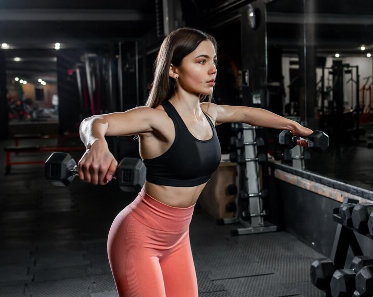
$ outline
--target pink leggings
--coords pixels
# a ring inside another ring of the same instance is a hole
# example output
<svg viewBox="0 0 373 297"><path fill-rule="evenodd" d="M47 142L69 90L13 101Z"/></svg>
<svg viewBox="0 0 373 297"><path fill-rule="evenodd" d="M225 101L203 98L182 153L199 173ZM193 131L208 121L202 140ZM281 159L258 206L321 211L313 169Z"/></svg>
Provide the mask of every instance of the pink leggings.
<svg viewBox="0 0 373 297"><path fill-rule="evenodd" d="M191 221L195 205L185 208L173 207L160 202L150 196L142 189L134 201L121 211L115 219L110 229L107 246L109 261L118 292L120 297L198 297L197 281L189 237L189 225Z"/></svg>

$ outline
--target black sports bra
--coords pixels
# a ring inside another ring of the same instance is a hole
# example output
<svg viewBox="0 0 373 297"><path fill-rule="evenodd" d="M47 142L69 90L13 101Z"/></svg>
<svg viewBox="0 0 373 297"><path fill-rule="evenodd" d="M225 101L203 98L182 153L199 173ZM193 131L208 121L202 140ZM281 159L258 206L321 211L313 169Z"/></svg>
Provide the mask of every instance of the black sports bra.
<svg viewBox="0 0 373 297"><path fill-rule="evenodd" d="M169 101L165 101L162 105L168 115L173 121L175 129L175 140L169 149L163 154L155 158L143 160L147 169L146 176L146 180L152 183L162 185L180 187L190 187L199 185L208 181L213 173L217 168L221 160L221 149L215 128L209 117L205 114L213 132L213 136L208 140L200 140L194 137L190 132L180 116L174 107Z"/></svg>

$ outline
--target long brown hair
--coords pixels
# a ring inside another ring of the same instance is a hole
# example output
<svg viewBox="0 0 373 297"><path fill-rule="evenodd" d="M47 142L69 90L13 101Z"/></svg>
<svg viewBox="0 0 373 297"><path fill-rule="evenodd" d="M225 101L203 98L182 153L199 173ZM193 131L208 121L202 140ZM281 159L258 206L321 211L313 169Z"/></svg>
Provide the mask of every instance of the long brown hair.
<svg viewBox="0 0 373 297"><path fill-rule="evenodd" d="M194 51L202 41L207 40L211 41L216 51L217 51L217 44L214 37L206 33L196 29L183 27L173 31L164 38L155 62L154 78L149 96L145 104L146 106L155 107L161 104L164 100L168 100L173 96L176 86L175 80L168 76L171 63L176 67L180 66L184 57ZM212 95L201 95L201 101L207 98L210 103L212 99Z"/></svg>

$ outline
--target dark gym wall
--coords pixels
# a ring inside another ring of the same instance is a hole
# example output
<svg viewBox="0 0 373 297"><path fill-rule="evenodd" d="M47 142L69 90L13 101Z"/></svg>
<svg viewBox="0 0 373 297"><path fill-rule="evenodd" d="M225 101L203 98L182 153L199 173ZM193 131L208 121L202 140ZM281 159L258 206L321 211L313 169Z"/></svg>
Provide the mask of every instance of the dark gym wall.
<svg viewBox="0 0 373 297"><path fill-rule="evenodd" d="M57 84L59 99L59 133L62 134L66 132L77 132L81 121L80 114L81 114L79 100L79 95L75 75L69 75L68 70L74 67L74 66L80 59L81 51L75 50L67 50L59 50L57 57Z"/></svg>
<svg viewBox="0 0 373 297"><path fill-rule="evenodd" d="M250 3L255 13L255 18L256 22L255 27L251 27L249 17L250 13L249 6L247 5L241 9L241 47L243 80L242 91L244 105L251 106L256 106L267 107L266 93L267 75L266 37L266 8L265 4L262 0L258 0ZM255 99L252 98L256 95Z"/></svg>
<svg viewBox="0 0 373 297"><path fill-rule="evenodd" d="M0 139L6 139L8 135L8 106L7 99L6 94L7 96L6 83L6 67L4 51L0 50L0 128L1 126L0 133Z"/></svg>

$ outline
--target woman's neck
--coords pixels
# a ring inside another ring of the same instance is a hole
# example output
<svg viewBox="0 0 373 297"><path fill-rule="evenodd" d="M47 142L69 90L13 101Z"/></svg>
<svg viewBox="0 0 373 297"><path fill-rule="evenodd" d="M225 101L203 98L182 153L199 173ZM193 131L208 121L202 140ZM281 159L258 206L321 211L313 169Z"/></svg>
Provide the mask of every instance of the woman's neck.
<svg viewBox="0 0 373 297"><path fill-rule="evenodd" d="M200 119L202 115L202 111L200 105L200 99L198 95L188 93L184 91L176 91L174 95L170 98L170 100L174 105L176 107L184 114L188 116L191 116L197 119Z"/></svg>

